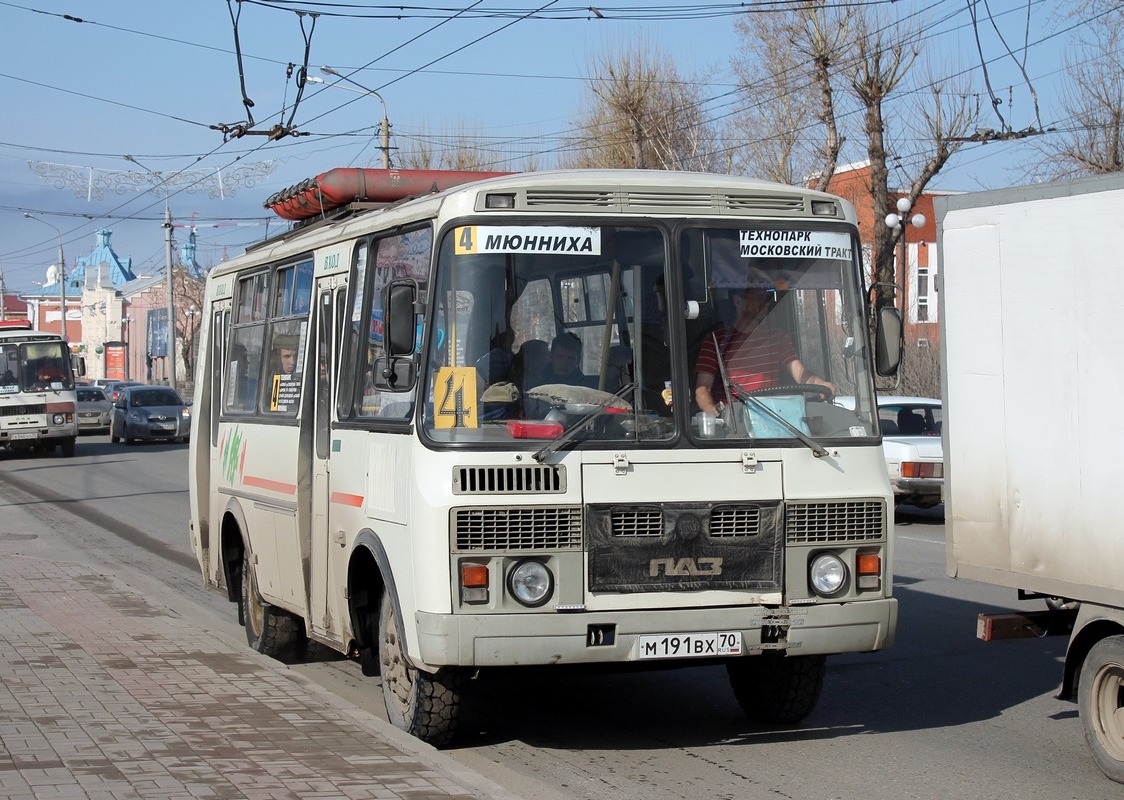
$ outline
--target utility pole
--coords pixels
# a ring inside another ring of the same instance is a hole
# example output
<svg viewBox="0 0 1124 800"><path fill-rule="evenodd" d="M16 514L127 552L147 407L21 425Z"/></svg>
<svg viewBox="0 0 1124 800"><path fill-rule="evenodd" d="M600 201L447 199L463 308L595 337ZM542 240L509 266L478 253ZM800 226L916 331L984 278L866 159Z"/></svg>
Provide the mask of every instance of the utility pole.
<svg viewBox="0 0 1124 800"><path fill-rule="evenodd" d="M172 235L173 229L169 207L166 199L165 210L165 219L163 225L165 229L166 271L166 309L167 317L166 358L169 386L176 389L176 342L174 321L173 262Z"/></svg>
<svg viewBox="0 0 1124 800"><path fill-rule="evenodd" d="M0 321L6 321L6 287L4 279L3 269L0 267Z"/></svg>
<svg viewBox="0 0 1124 800"><path fill-rule="evenodd" d="M23 216L49 226L55 231L58 238L59 271L58 276L60 292L60 332L63 337L67 337L66 302L66 275L65 260L61 232L57 226L33 214L25 212Z"/></svg>
<svg viewBox="0 0 1124 800"><path fill-rule="evenodd" d="M342 74L330 66L321 66L321 71L338 79L336 83L328 85L354 92L371 95L378 99L384 110L380 124L380 148L382 152L383 169L390 169L390 127L386 102L380 94ZM305 77L305 83L324 83L324 79L313 77ZM359 88L361 92L346 86L339 85L339 81L345 81Z"/></svg>

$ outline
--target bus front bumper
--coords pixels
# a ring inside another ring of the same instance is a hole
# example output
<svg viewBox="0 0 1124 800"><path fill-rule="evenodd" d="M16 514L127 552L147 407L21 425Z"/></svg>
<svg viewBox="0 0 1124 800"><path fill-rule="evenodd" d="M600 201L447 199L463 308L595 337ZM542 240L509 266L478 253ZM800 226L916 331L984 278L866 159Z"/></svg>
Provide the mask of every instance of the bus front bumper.
<svg viewBox="0 0 1124 800"><path fill-rule="evenodd" d="M758 606L567 613L476 614L417 614L419 652L409 654L414 665L430 671L443 666L483 667L521 665L619 663L643 660L639 650L640 635L673 635L741 631L742 655L753 655L769 650L783 650L793 656L877 651L892 644L897 623L897 599L886 598L844 603L768 608Z"/></svg>

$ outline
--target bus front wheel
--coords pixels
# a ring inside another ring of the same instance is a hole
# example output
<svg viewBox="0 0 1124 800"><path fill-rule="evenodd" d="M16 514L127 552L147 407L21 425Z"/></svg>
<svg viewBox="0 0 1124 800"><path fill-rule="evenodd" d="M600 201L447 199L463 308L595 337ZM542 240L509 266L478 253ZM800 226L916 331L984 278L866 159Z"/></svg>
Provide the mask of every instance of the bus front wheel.
<svg viewBox="0 0 1124 800"><path fill-rule="evenodd" d="M795 724L804 719L814 708L820 696L826 671L826 656L819 655L803 656L787 656L765 651L762 655L741 657L727 662L727 670L731 687L740 706L750 719L764 724Z"/></svg>
<svg viewBox="0 0 1124 800"><path fill-rule="evenodd" d="M446 668L432 674L414 667L406 660L392 598L385 593L380 604L378 645L383 696L389 719L395 726L428 743L438 747L449 743L455 734L463 675L458 669Z"/></svg>
<svg viewBox="0 0 1124 800"><path fill-rule="evenodd" d="M248 644L255 650L268 656L282 660L297 655L304 640L301 620L265 601L260 593L249 547L243 550L241 616L244 621Z"/></svg>

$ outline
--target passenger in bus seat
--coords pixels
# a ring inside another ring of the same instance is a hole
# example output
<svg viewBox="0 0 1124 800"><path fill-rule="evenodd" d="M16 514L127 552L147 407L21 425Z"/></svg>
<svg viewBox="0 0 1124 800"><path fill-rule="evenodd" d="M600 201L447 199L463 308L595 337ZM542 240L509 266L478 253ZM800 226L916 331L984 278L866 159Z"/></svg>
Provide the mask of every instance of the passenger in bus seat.
<svg viewBox="0 0 1124 800"><path fill-rule="evenodd" d="M492 337L490 350L476 361L476 367L483 387L511 380L515 357L512 348L514 341L514 333L508 328L495 333Z"/></svg>
<svg viewBox="0 0 1124 800"><path fill-rule="evenodd" d="M580 366L582 355L582 341L575 333L567 331L555 337L550 346L550 356L545 369L538 377L538 385L549 384L565 384L597 388L592 379L581 371Z"/></svg>
<svg viewBox="0 0 1124 800"><path fill-rule="evenodd" d="M274 372L286 375L291 375L296 372L298 360L298 350L299 338L294 335L278 335L274 341Z"/></svg>

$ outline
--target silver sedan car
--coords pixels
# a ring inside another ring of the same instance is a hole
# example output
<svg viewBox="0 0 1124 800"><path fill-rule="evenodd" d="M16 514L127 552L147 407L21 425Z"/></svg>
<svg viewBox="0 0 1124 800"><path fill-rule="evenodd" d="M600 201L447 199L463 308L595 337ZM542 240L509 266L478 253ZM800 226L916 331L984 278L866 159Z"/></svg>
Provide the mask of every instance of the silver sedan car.
<svg viewBox="0 0 1124 800"><path fill-rule="evenodd" d="M190 408L175 390L166 386L137 385L123 388L114 403L110 435L113 442L123 441L127 446L139 441L149 441L156 440L182 442L188 439L190 428Z"/></svg>
<svg viewBox="0 0 1124 800"><path fill-rule="evenodd" d="M103 389L98 386L77 386L77 417L79 433L106 433L110 431L113 407L111 402Z"/></svg>

